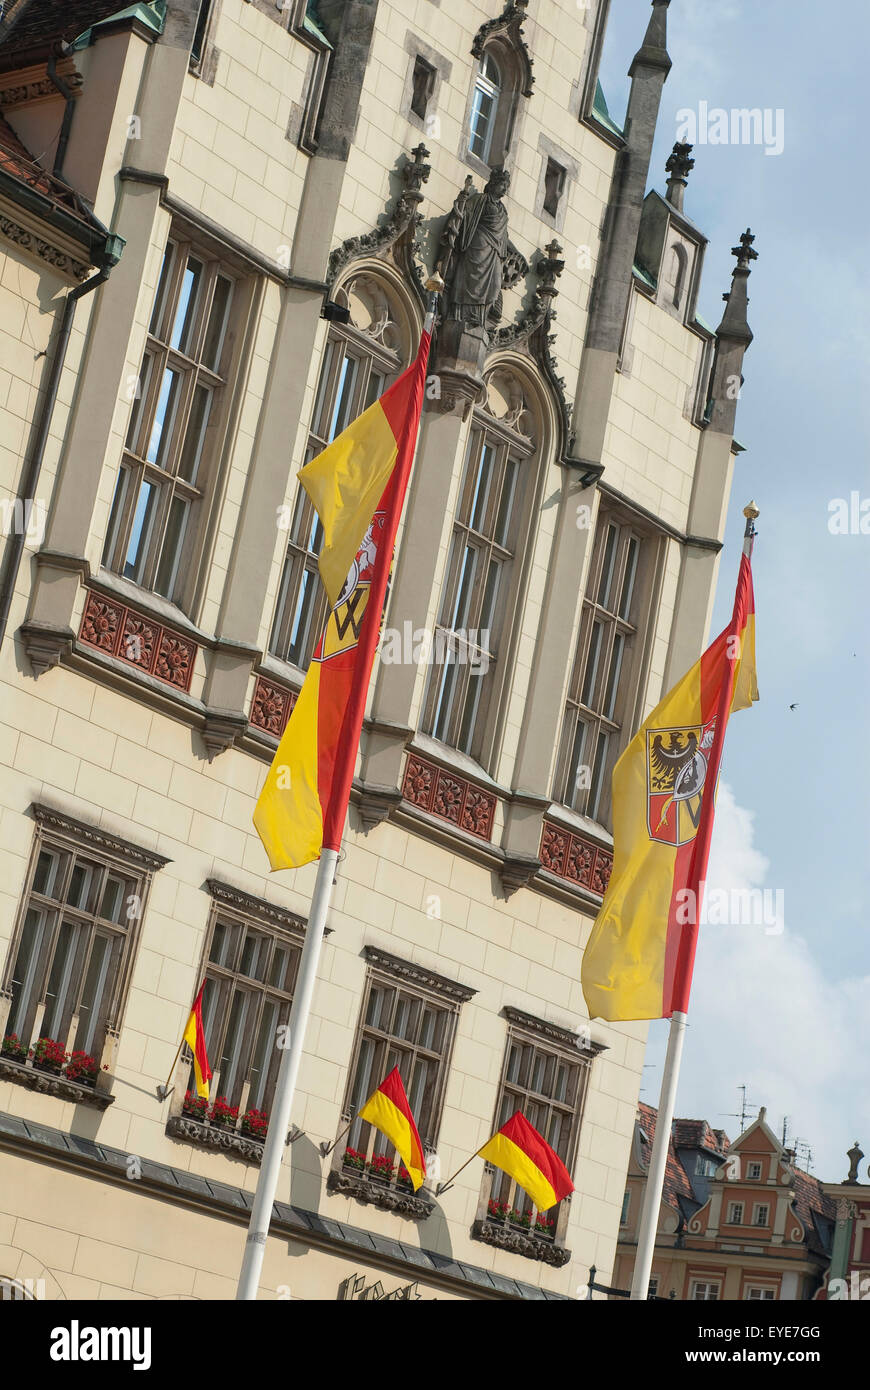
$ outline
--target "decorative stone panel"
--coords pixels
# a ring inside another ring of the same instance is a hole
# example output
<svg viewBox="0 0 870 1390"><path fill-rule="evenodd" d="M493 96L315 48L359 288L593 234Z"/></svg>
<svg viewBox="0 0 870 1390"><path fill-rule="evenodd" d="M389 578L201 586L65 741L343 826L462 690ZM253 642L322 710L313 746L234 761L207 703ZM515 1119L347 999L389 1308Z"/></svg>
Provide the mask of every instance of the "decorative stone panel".
<svg viewBox="0 0 870 1390"><path fill-rule="evenodd" d="M338 1169L330 1171L327 1178L327 1188L330 1192L352 1197L364 1204L371 1204L383 1210L414 1219L427 1219L435 1208L433 1202L426 1197L371 1179L359 1173L352 1173Z"/></svg>
<svg viewBox="0 0 870 1390"><path fill-rule="evenodd" d="M290 715L298 697L297 692L262 676L258 676L251 707L250 722L252 726L280 739L285 729Z"/></svg>
<svg viewBox="0 0 870 1390"><path fill-rule="evenodd" d="M182 1114L169 1118L165 1132L170 1136L201 1147L211 1148L232 1154L246 1161L259 1164L262 1160L265 1142L229 1127L209 1125Z"/></svg>
<svg viewBox="0 0 870 1390"><path fill-rule="evenodd" d="M496 805L496 796L453 772L449 772L413 754L408 760L402 789L404 798L412 804L483 840L491 840Z"/></svg>
<svg viewBox="0 0 870 1390"><path fill-rule="evenodd" d="M196 642L128 608L117 600L89 590L79 633L79 641L142 671L185 693L189 693L198 647Z"/></svg>
<svg viewBox="0 0 870 1390"><path fill-rule="evenodd" d="M613 863L612 852L597 845L592 841L545 821L543 827L540 855L541 864L544 869L599 896L603 896L608 885Z"/></svg>
<svg viewBox="0 0 870 1390"><path fill-rule="evenodd" d="M565 1248L515 1228L485 1220L476 1220L473 1225L471 1234L472 1238L502 1250L546 1263L557 1268L564 1266L571 1259L571 1252Z"/></svg>
<svg viewBox="0 0 870 1390"><path fill-rule="evenodd" d="M42 1094L50 1095L63 1100L86 1105L102 1110L106 1109L114 1102L115 1096L69 1079L61 1074L40 1069L0 1056L0 1080L10 1081Z"/></svg>

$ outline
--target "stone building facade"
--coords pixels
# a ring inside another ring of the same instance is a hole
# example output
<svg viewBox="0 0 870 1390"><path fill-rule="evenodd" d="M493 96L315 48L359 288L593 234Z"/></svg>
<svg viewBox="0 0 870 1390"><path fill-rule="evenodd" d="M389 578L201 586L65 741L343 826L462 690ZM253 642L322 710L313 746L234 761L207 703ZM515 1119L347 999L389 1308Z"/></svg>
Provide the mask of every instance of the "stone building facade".
<svg viewBox="0 0 870 1390"><path fill-rule="evenodd" d="M655 0L635 57L624 129L608 114L597 76L609 1L539 0L154 0L150 3L12 0L0 21L0 492L5 524L0 612L0 1035L0 1233L0 1279L42 1280L48 1297L233 1297L260 1152L255 1112L268 1112L315 868L272 876L250 817L325 612L316 574L317 533L295 473L413 358L424 317L424 279L439 264L448 282L348 824L261 1289L262 1297L575 1297L591 1265L611 1277L647 1029L587 1020L580 988L580 957L611 869L609 771L631 733L706 641L733 465L753 238L743 236L721 326L707 327L696 311L706 240L683 209L690 152L676 149L663 195L649 162L666 73L668 0ZM445 1179L520 1106L574 1173L576 1193L543 1218L477 1159L445 1194L409 1194L375 1134L356 1126L324 1155L392 1064L402 1069L433 1169ZM448 308L470 202L499 167L507 230L493 295ZM224 1116L183 1113L190 1062L173 1062L192 998L204 977L207 1042Z"/></svg>

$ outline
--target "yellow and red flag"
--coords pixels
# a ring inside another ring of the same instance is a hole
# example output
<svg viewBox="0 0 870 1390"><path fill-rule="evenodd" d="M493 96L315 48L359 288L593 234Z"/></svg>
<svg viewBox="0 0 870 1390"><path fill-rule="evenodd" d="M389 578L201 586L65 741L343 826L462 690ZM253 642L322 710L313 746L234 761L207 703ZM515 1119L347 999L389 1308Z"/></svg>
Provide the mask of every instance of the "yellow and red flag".
<svg viewBox="0 0 870 1390"><path fill-rule="evenodd" d="M479 1152L480 1156L505 1172L517 1182L529 1196L539 1211L546 1211L573 1191L574 1187L567 1169L559 1157L519 1109L499 1130Z"/></svg>
<svg viewBox="0 0 870 1390"><path fill-rule="evenodd" d="M394 546L418 436L431 334L424 331L416 360L396 382L298 475L315 506L325 532L318 566L332 609L256 805L253 820L274 870L299 867L319 858L323 848L339 849L353 776L370 677L380 629Z"/></svg>
<svg viewBox="0 0 870 1390"><path fill-rule="evenodd" d="M728 716L758 699L755 664L755 610L750 555L743 553L731 622L692 668L657 706L616 764L613 775L614 862L612 876L582 960L582 986L590 1016L612 1021L655 1019L687 1011L713 825L716 789Z"/></svg>
<svg viewBox="0 0 870 1390"><path fill-rule="evenodd" d="M212 1075L207 1056L202 1016L202 1000L205 983L204 980L195 999L182 1039L190 1046L193 1056L196 1090L198 1096L209 1098L209 1082Z"/></svg>
<svg viewBox="0 0 870 1390"><path fill-rule="evenodd" d="M358 1118L372 1124L393 1143L404 1163L415 1191L421 1186L426 1176L426 1166L420 1139L398 1068L396 1066L375 1091L359 1113Z"/></svg>

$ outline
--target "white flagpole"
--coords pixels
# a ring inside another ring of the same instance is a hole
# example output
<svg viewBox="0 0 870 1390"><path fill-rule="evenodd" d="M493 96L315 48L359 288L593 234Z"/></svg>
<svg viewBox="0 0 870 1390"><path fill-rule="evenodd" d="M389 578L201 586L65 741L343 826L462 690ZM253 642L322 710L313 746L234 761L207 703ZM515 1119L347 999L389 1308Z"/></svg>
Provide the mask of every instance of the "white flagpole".
<svg viewBox="0 0 870 1390"><path fill-rule="evenodd" d="M339 857L338 850L322 849L289 1021L289 1046L283 1051L247 1236L244 1256L236 1296L237 1301L256 1300L273 1206L278 1182L318 967L325 925L331 901L335 870Z"/></svg>
<svg viewBox="0 0 870 1390"><path fill-rule="evenodd" d="M653 1147L647 1179L638 1235L638 1243L631 1290L631 1300L647 1300L673 1120L687 1015L675 1010L671 1018ZM743 553L751 558L755 533L754 522L760 512L752 501L744 510L746 520Z"/></svg>
<svg viewBox="0 0 870 1390"><path fill-rule="evenodd" d="M631 1300L647 1300L662 1195L674 1113L683 1043L687 1021L686 1014L675 1011L671 1017L667 1051L662 1082L653 1148L647 1179L641 1217L631 1293Z"/></svg>

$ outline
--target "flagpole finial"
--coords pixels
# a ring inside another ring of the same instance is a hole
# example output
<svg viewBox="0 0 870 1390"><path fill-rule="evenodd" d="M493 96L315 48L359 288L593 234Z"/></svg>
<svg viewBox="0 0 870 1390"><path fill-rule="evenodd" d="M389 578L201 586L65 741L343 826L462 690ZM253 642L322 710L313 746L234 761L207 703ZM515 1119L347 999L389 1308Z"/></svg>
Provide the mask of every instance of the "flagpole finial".
<svg viewBox="0 0 870 1390"><path fill-rule="evenodd" d="M749 502L743 510L743 515L749 520L755 521L760 514L759 508L758 507L754 500Z"/></svg>
<svg viewBox="0 0 870 1390"><path fill-rule="evenodd" d="M444 291L446 282L436 268L425 282L425 288L429 293L439 294Z"/></svg>

